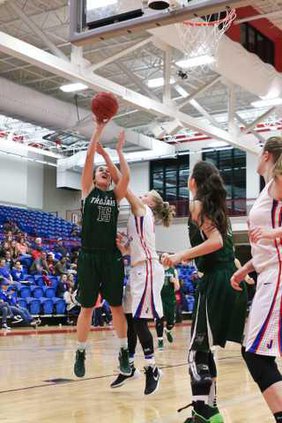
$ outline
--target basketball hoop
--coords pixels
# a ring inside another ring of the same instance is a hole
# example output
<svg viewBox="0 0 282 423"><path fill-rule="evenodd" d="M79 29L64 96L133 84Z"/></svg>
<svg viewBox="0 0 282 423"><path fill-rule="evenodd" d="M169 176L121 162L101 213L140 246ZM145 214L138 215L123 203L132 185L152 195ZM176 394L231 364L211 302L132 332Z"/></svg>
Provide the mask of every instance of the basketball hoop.
<svg viewBox="0 0 282 423"><path fill-rule="evenodd" d="M228 7L223 11L214 13L206 16L198 17L176 24L180 42L185 55L185 57L180 61L178 63L180 67L189 73L195 71L199 72L199 67L203 71L209 70L209 65L215 61L217 49L221 38L230 27L236 17L236 10Z"/></svg>

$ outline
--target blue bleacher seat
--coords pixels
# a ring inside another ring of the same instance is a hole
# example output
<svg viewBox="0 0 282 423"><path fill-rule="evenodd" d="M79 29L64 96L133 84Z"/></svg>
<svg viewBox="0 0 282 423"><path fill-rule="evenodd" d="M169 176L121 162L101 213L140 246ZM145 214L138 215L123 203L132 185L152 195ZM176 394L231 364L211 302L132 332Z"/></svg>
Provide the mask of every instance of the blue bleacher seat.
<svg viewBox="0 0 282 423"><path fill-rule="evenodd" d="M30 286L22 286L19 291L19 296L22 298L26 298L31 296L31 290Z"/></svg>
<svg viewBox="0 0 282 423"><path fill-rule="evenodd" d="M43 314L47 314L48 315L53 314L54 304L53 305L53 300L49 298L41 297L40 300L42 306Z"/></svg>
<svg viewBox="0 0 282 423"><path fill-rule="evenodd" d="M64 300L64 299L56 297L52 299L53 303L55 307L55 314L65 314L66 308L66 304Z"/></svg>
<svg viewBox="0 0 282 423"><path fill-rule="evenodd" d="M43 287L44 291L44 296L47 298L52 298L56 296L56 292L55 288L50 286L51 287L46 286L48 287Z"/></svg>
<svg viewBox="0 0 282 423"><path fill-rule="evenodd" d="M26 299L28 306L28 308L31 314L36 315L40 314L41 308L41 301L39 299L31 297L27 297Z"/></svg>
<svg viewBox="0 0 282 423"><path fill-rule="evenodd" d="M39 298L43 297L44 292L43 287L39 286L32 286L31 289L32 296L35 298Z"/></svg>
<svg viewBox="0 0 282 423"><path fill-rule="evenodd" d="M40 275L36 275L35 273L34 278L34 280L36 284L36 285L40 286L44 286L44 282L42 276Z"/></svg>

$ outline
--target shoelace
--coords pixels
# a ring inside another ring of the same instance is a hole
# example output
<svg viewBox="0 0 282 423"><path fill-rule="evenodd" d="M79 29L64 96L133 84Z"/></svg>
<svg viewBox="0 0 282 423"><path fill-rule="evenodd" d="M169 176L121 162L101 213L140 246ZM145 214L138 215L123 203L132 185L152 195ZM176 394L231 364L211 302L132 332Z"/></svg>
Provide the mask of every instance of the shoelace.
<svg viewBox="0 0 282 423"><path fill-rule="evenodd" d="M183 411L183 410L188 408L194 405L193 402L177 410L179 412Z"/></svg>

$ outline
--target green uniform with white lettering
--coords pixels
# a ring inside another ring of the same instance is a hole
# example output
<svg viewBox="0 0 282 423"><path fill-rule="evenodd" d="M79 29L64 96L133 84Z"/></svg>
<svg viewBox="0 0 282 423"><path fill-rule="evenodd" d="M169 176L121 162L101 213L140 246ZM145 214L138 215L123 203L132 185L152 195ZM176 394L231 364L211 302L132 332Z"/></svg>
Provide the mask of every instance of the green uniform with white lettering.
<svg viewBox="0 0 282 423"><path fill-rule="evenodd" d="M164 284L161 292L161 296L162 300L164 316L166 321L169 326L174 326L175 320L175 309L176 301L174 289L174 284L171 279L178 277L175 269L170 267L170 268L165 269L165 275Z"/></svg>
<svg viewBox="0 0 282 423"><path fill-rule="evenodd" d="M95 187L85 199L83 202L82 225L82 248L79 256L78 265L78 300L82 307L93 307L97 300L99 292L104 299L108 301L111 306L120 306L122 303L124 272L122 256L116 245L117 223L119 210L114 191L103 191Z"/></svg>
<svg viewBox="0 0 282 423"><path fill-rule="evenodd" d="M194 308L191 336L191 342L190 349L198 351L209 351L212 346L218 345L224 347L227 341L231 341L241 343L242 339L245 322L247 306L247 292L245 283L242 283L242 292L235 291L231 286L230 280L236 269L234 262L234 256L233 237L230 222L230 229L224 241L223 247L217 251L197 258L196 263L198 270L204 274L199 282L196 294L196 300ZM192 247L199 245L205 241L205 236L195 223L189 219L189 232L190 242Z"/></svg>

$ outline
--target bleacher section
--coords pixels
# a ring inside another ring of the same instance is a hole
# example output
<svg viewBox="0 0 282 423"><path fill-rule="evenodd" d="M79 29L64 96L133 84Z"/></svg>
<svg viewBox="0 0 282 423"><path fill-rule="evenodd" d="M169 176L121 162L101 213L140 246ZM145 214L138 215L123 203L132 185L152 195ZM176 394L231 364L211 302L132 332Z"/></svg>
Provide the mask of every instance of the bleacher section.
<svg viewBox="0 0 282 423"><path fill-rule="evenodd" d="M73 240L77 240L77 237L73 237L72 234L75 227L78 231L78 226L71 223L50 213L45 212L43 211L33 210L15 207L11 207L0 205L0 225L2 225L8 221L14 222L20 230L31 236L36 237L49 238L49 239L61 237L65 239Z"/></svg>

